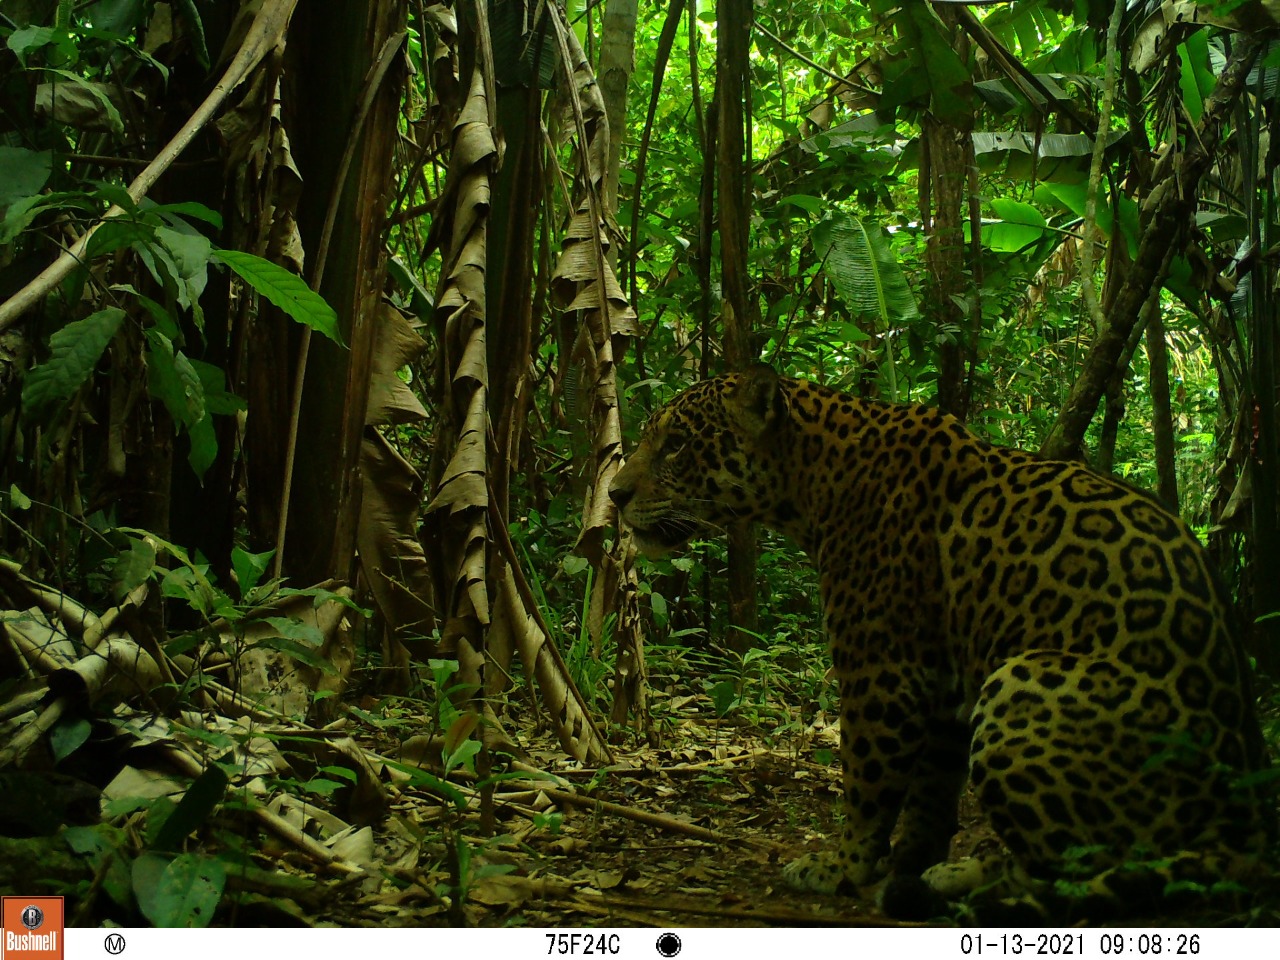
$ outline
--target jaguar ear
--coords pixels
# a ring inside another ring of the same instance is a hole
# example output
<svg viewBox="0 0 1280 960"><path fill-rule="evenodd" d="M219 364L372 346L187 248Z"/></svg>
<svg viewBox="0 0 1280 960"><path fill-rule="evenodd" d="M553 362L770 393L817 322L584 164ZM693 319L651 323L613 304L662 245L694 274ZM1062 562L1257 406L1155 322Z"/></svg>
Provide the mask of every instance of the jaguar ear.
<svg viewBox="0 0 1280 960"><path fill-rule="evenodd" d="M773 431L787 418L786 401L781 392L778 376L773 369L763 364L757 364L738 375L736 383L726 399L727 410L734 423L750 436L761 437Z"/></svg>

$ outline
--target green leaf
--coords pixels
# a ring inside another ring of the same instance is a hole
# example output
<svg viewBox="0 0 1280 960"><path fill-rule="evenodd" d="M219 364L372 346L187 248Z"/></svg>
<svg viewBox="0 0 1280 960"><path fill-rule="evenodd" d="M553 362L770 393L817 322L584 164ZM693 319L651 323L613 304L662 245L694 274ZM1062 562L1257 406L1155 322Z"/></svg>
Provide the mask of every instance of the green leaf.
<svg viewBox="0 0 1280 960"><path fill-rule="evenodd" d="M96 873L103 878L102 887L116 904L129 910L133 909L131 890L132 886L130 874L131 862L127 853L128 843L122 830L106 823L83 827L66 827L60 835L72 851L85 857Z"/></svg>
<svg viewBox="0 0 1280 960"><path fill-rule="evenodd" d="M219 860L196 854L183 854L171 859L155 853L147 853L134 862L132 873L133 889L140 910L155 927L203 928L211 922L226 882L226 869Z"/></svg>
<svg viewBox="0 0 1280 960"><path fill-rule="evenodd" d="M56 35L61 32L51 27L28 26L16 30L10 35L7 41L7 46L18 58L25 68L26 62L26 55L32 50L40 48L54 42Z"/></svg>
<svg viewBox="0 0 1280 960"><path fill-rule="evenodd" d="M269 566L275 551L271 550L256 554L248 552L239 547L234 547L231 552L231 560L241 596L245 596L256 587Z"/></svg>
<svg viewBox="0 0 1280 960"><path fill-rule="evenodd" d="M481 742L476 739L468 739L461 742L458 746L444 761L444 769L446 776L460 765L469 771L474 772L474 758L481 748Z"/></svg>
<svg viewBox="0 0 1280 960"><path fill-rule="evenodd" d="M161 583L162 596L184 600L195 611L211 619L220 616L234 621L240 619L240 615L230 597L211 583L207 576L207 566L191 564L183 552L176 552L172 544L161 542L161 547L185 565L166 571ZM121 527L122 531L129 532L132 528Z"/></svg>
<svg viewBox="0 0 1280 960"><path fill-rule="evenodd" d="M161 214L172 224L180 223L179 216L194 218L208 223L220 230L223 224L223 219L220 213L198 202L189 201L170 204L160 204L147 207L148 212Z"/></svg>
<svg viewBox="0 0 1280 960"><path fill-rule="evenodd" d="M820 213L826 204L821 198L802 194L794 194L782 198L778 202L779 207L785 204L797 206L809 213L814 214Z"/></svg>
<svg viewBox="0 0 1280 960"><path fill-rule="evenodd" d="M125 311L110 306L79 321L68 324L50 337L50 358L27 373L22 392L22 405L24 413L30 414L56 402L68 399L90 377L103 353L125 317Z"/></svg>
<svg viewBox="0 0 1280 960"><path fill-rule="evenodd" d="M190 363L198 375L203 388L206 409L212 414L233 414L247 409L247 403L240 397L227 391L225 387L225 373L220 367L203 361L192 359Z"/></svg>
<svg viewBox="0 0 1280 960"><path fill-rule="evenodd" d="M713 702L717 716L722 717L726 716L729 712L738 702L737 685L731 680L722 680L711 687L709 693Z"/></svg>
<svg viewBox="0 0 1280 960"><path fill-rule="evenodd" d="M66 210L83 210L90 216L97 216L102 208L81 191L64 191L26 196L14 201L8 208L0 225L0 244L9 243L29 226L32 221L42 212L49 209Z"/></svg>
<svg viewBox="0 0 1280 960"><path fill-rule="evenodd" d="M31 499L24 494L15 484L11 484L9 491L9 495L10 505L13 510L23 511L29 509L32 505Z"/></svg>
<svg viewBox="0 0 1280 960"><path fill-rule="evenodd" d="M241 251L213 249L213 257L228 266L257 292L292 318L327 337L340 345L344 345L339 332L337 314L319 294L309 288L301 278L270 261Z"/></svg>
<svg viewBox="0 0 1280 960"><path fill-rule="evenodd" d="M815 251L825 257L824 271L831 280L843 304L854 315L878 318L878 330L890 329L919 316L918 306L890 245L879 227L870 227L860 219L837 210L832 212L815 226L811 236Z"/></svg>
<svg viewBox="0 0 1280 960"><path fill-rule="evenodd" d="M176 351L168 337L153 328L144 332L148 343L147 355L148 387L151 395L162 402L177 425L191 427L206 416L202 382L188 358L180 351Z"/></svg>
<svg viewBox="0 0 1280 960"><path fill-rule="evenodd" d="M49 734L49 740L55 762L59 762L72 754L89 739L93 728L87 719L80 717L65 717L52 728Z"/></svg>
<svg viewBox="0 0 1280 960"><path fill-rule="evenodd" d="M1043 215L1032 205L1004 198L996 198L991 201L991 207L1001 220L997 222L982 225L982 239L989 248L999 253L1015 253L1040 241L1047 231L1048 224Z"/></svg>
<svg viewBox="0 0 1280 960"><path fill-rule="evenodd" d="M148 242L135 244L135 250L157 282L173 295L181 307L193 310L193 319L199 327L203 325L203 316L198 302L207 282L207 270L213 248L209 240L188 225L181 229L159 226L154 229L154 238Z"/></svg>
<svg viewBox="0 0 1280 960"><path fill-rule="evenodd" d="M324 635L318 628L291 618L278 616L265 618L265 622L275 629L281 637L292 639L314 647L321 647L324 642Z"/></svg>
<svg viewBox="0 0 1280 960"><path fill-rule="evenodd" d="M116 217L104 221L91 237L86 248L85 259L89 260L135 244L153 242L155 231L154 226L120 217Z"/></svg>
<svg viewBox="0 0 1280 960"><path fill-rule="evenodd" d="M4 208L21 198L37 195L47 183L52 171L52 151L34 151L19 147L0 146L0 208Z"/></svg>
<svg viewBox="0 0 1280 960"><path fill-rule="evenodd" d="M153 299L139 293L131 284L115 284L110 289L132 295L146 310L160 331L171 340L179 338L181 334L178 324L170 311Z"/></svg>
<svg viewBox="0 0 1280 960"><path fill-rule="evenodd" d="M901 4L892 18L902 41L901 48L919 75L927 77L931 112L943 119L966 118L972 116L971 93L972 78L969 69L954 50L946 29L928 4Z"/></svg>
<svg viewBox="0 0 1280 960"><path fill-rule="evenodd" d="M345 786L340 782L319 777L315 777L302 784L302 788L307 792L318 796L329 797Z"/></svg>
<svg viewBox="0 0 1280 960"><path fill-rule="evenodd" d="M86 6L84 13L94 25L95 30L113 34L121 38L127 38L132 30L142 24L143 0L98 0Z"/></svg>
<svg viewBox="0 0 1280 960"><path fill-rule="evenodd" d="M188 31L187 36L193 47L197 61L206 71L210 69L210 61L203 24L195 0L177 0L176 7Z"/></svg>
<svg viewBox="0 0 1280 960"><path fill-rule="evenodd" d="M225 795L228 782L225 772L214 763L195 779L155 837L152 846L159 850L178 850L187 836L204 824Z"/></svg>
<svg viewBox="0 0 1280 960"><path fill-rule="evenodd" d="M129 548L121 552L117 558L111 572L113 595L118 601L146 580L155 568L156 552L153 546L145 540L130 538Z"/></svg>

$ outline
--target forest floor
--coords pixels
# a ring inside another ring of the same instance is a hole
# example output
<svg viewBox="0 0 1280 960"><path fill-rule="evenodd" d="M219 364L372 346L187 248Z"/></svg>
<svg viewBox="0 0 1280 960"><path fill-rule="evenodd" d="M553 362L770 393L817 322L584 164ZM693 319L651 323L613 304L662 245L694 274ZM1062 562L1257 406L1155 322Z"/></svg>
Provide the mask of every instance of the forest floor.
<svg viewBox="0 0 1280 960"><path fill-rule="evenodd" d="M324 905L325 922L341 925L596 926L905 926L881 916L872 903L849 897L797 896L782 884L781 864L803 852L827 848L838 839L839 767L830 760L837 746L837 726L820 715L805 727L785 721L786 709L718 718L709 696L653 694L658 744L621 746L611 767L587 771L569 762L550 732L520 734L527 764L559 779L509 781L497 786L492 807L494 830L486 840L474 800L465 814L431 793L402 788L392 802L392 817L376 830L376 860L387 866L381 884L368 881L357 897L345 890ZM1268 891L1263 905L1219 907L1126 921L1126 925L1280 925L1280 890ZM964 856L996 841L966 795L952 856ZM237 922L281 922L249 912ZM385 754L386 744L369 745Z"/></svg>

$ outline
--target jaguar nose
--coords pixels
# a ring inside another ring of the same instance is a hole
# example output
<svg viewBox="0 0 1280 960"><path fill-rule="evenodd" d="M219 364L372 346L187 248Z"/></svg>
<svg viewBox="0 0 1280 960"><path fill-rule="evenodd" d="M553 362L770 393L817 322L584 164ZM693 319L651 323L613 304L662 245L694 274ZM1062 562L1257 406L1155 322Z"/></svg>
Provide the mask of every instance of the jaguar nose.
<svg viewBox="0 0 1280 960"><path fill-rule="evenodd" d="M609 497L620 511L631 501L634 491L611 484L609 491Z"/></svg>

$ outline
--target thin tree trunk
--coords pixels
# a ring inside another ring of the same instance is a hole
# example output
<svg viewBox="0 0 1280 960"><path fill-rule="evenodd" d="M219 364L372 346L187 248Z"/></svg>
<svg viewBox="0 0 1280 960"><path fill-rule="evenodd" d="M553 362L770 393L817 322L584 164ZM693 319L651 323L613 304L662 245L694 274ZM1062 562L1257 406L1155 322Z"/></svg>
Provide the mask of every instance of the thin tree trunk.
<svg viewBox="0 0 1280 960"><path fill-rule="evenodd" d="M1280 427L1277 407L1280 402L1280 354L1276 341L1275 267L1269 264L1266 270L1252 279L1251 330L1252 359L1249 379L1254 395L1248 398L1242 415L1254 417L1252 455L1246 459L1252 474L1253 509L1251 542L1253 583L1250 598L1255 621L1251 648L1261 668L1274 678L1280 678ZM1277 241L1270 224L1276 213L1273 201L1275 173L1280 161L1280 148L1273 134L1267 155L1262 198L1254 197L1255 215L1250 218L1258 235L1254 237L1256 249L1269 249Z"/></svg>
<svg viewBox="0 0 1280 960"><path fill-rule="evenodd" d="M1150 384L1153 414L1153 433L1157 474L1157 494L1168 507L1176 512L1179 508L1175 455L1175 443L1169 381L1169 366L1166 334L1159 308L1152 310L1146 331L1146 343L1150 374Z"/></svg>
<svg viewBox="0 0 1280 960"><path fill-rule="evenodd" d="M1163 283L1172 251L1177 248L1185 227L1194 212L1199 184L1214 160L1224 123L1240 93L1262 42L1256 35L1239 34L1213 94L1206 100L1201 120L1181 153L1168 146L1153 175L1153 189L1143 209L1138 252L1104 330L1100 330L1086 358L1083 369L1040 451L1045 457L1056 459L1080 459L1084 435L1149 293Z"/></svg>
<svg viewBox="0 0 1280 960"><path fill-rule="evenodd" d="M602 25L598 78L610 132L609 152L604 188L604 202L607 209L615 212L618 208L618 186L626 118L628 87L634 67L634 46L639 0L607 0ZM616 261L617 247L610 251Z"/></svg>
<svg viewBox="0 0 1280 960"><path fill-rule="evenodd" d="M921 171L921 180L928 178L930 188L927 195L922 192L921 216L928 232L925 255L929 290L923 298L939 346L938 407L963 419L966 413L963 402L966 347L964 340L966 317L957 301L965 290L963 221L965 170L965 151L957 128L926 115L922 123L922 136L928 140L928 171Z"/></svg>
<svg viewBox="0 0 1280 960"><path fill-rule="evenodd" d="M718 136L717 171L720 216L722 308L726 368L742 371L757 359L752 343L753 316L750 302L747 250L749 236L748 173L751 160L747 109L750 93L748 78L752 0L717 0L717 74ZM726 639L731 648L745 651L751 640L740 630L757 630L756 579L756 535L750 524L730 524L728 532L728 579L730 623L737 628Z"/></svg>
<svg viewBox="0 0 1280 960"><path fill-rule="evenodd" d="M921 191L921 217L927 232L925 256L929 289L923 298L939 347L938 407L963 419L967 416L969 390L966 385L966 374L973 345L967 342L968 319L960 304L969 284L965 274L963 224L965 213L964 187L968 179L971 123L964 127L926 113L922 121L922 138L928 141L922 155L928 158L927 170L921 169L921 181L927 180L929 189ZM965 34L955 27L955 13L938 7L938 15L950 30L962 58L967 58Z"/></svg>

